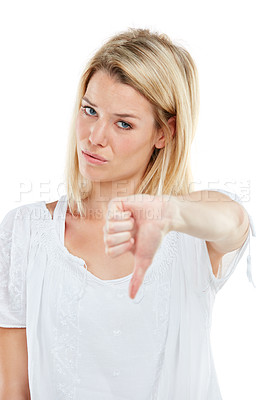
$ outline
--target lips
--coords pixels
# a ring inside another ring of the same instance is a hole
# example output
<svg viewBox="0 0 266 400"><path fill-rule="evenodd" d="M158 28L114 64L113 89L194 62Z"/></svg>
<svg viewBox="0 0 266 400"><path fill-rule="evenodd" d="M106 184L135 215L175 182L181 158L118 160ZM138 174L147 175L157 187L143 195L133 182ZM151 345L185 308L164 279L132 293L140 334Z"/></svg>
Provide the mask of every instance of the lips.
<svg viewBox="0 0 266 400"><path fill-rule="evenodd" d="M82 150L83 152L84 153L92 157L101 161L107 161L106 159L96 154L92 153L90 153L90 152L86 150Z"/></svg>

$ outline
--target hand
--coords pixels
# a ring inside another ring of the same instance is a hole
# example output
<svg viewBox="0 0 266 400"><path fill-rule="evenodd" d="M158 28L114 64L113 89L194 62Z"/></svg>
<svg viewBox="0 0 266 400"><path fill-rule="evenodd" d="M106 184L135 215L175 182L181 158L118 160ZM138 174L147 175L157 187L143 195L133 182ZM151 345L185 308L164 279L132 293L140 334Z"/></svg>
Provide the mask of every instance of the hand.
<svg viewBox="0 0 266 400"><path fill-rule="evenodd" d="M144 194L139 194L130 196L113 198L108 204L107 221L104 227L104 241L106 245L106 253L112 257L115 257L131 250L135 257L135 263L132 278L129 287L129 295L133 300L142 283L146 272L148 268L151 264L156 251L165 235L170 231L170 219L166 215L172 215L169 211L170 202L168 196L152 196Z"/></svg>

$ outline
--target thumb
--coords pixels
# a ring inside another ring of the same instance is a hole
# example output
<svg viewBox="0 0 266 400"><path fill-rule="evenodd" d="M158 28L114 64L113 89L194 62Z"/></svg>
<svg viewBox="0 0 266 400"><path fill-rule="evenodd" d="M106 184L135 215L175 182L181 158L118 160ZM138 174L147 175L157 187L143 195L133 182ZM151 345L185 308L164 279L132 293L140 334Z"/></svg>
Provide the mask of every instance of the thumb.
<svg viewBox="0 0 266 400"><path fill-rule="evenodd" d="M148 259L143 259L143 258L136 255L135 258L135 262L133 274L129 286L129 296L133 299L136 295L140 287L143 282L146 271L150 265L152 260Z"/></svg>

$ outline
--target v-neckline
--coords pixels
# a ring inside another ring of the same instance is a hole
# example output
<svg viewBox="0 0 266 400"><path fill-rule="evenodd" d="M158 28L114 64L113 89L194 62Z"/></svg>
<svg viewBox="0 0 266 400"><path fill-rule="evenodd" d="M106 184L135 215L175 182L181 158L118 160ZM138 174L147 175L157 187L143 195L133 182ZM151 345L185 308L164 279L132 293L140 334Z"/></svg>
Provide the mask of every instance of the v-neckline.
<svg viewBox="0 0 266 400"><path fill-rule="evenodd" d="M98 277L88 270L85 266L87 267L85 260L71 253L64 244L65 240L65 232L66 214L68 203L67 198L67 194L61 196L57 202L56 206L53 213L53 218L50 212L46 205L45 201L40 202L45 208L45 209L49 215L55 231L55 235L57 244L63 251L68 258L74 262L79 264L86 274L87 274L94 280L99 283L104 284L113 284L122 283L130 280L133 275L133 272L125 276L120 278L112 279L105 280Z"/></svg>

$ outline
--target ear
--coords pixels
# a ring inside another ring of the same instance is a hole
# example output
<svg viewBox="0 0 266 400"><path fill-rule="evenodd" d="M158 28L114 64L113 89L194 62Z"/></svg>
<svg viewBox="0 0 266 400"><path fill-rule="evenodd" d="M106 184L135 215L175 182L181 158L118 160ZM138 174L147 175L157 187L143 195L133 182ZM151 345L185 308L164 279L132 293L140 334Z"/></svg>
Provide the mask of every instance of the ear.
<svg viewBox="0 0 266 400"><path fill-rule="evenodd" d="M159 149L160 148L164 148L165 146L165 136L163 130L164 129L160 129L157 135L157 139L155 143L155 147ZM168 118L168 125L171 131L172 138L175 136L176 132L176 116L175 116Z"/></svg>

